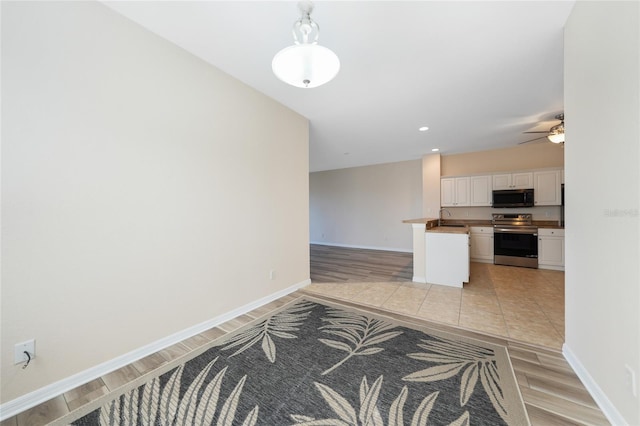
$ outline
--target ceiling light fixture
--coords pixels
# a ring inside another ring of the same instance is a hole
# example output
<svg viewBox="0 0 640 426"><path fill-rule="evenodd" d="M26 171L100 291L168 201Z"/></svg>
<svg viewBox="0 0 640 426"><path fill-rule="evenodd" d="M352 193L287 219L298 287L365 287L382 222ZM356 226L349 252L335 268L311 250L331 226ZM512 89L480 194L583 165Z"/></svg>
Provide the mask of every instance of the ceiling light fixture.
<svg viewBox="0 0 640 426"><path fill-rule="evenodd" d="M274 56L272 63L272 70L277 77L284 82L300 88L310 88L317 87L330 81L336 76L340 68L340 61L336 54L328 48L318 45L319 26L309 17L313 10L313 3L309 1L299 1L298 6L302 17L294 23L293 30L294 45L283 49Z"/></svg>
<svg viewBox="0 0 640 426"><path fill-rule="evenodd" d="M424 127L420 127L418 130L422 132L426 131L430 128L426 126L422 126Z"/></svg>
<svg viewBox="0 0 640 426"><path fill-rule="evenodd" d="M439 148L432 148L431 151L434 152L438 152L439 150Z"/></svg>
<svg viewBox="0 0 640 426"><path fill-rule="evenodd" d="M564 125L564 114L559 114L555 117L561 121L561 123L550 128L548 137L547 135L548 140L554 143L561 143L565 142Z"/></svg>

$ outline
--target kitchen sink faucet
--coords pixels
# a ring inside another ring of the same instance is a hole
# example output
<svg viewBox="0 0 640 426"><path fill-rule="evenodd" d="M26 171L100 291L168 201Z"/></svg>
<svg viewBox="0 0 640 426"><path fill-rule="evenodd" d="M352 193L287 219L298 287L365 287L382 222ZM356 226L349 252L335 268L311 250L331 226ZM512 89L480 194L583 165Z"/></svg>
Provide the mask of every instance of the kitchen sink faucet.
<svg viewBox="0 0 640 426"><path fill-rule="evenodd" d="M444 208L442 208L439 210L438 225L439 226L441 226L442 217L442 213L445 212L449 215L447 216L450 217L452 216L451 212Z"/></svg>

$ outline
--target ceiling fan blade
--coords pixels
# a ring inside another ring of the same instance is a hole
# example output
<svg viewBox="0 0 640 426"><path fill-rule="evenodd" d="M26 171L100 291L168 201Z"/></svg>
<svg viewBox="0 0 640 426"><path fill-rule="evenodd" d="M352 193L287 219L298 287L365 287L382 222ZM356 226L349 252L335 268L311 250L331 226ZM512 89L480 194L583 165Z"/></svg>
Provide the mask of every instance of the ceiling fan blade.
<svg viewBox="0 0 640 426"><path fill-rule="evenodd" d="M548 129L547 131L526 131L522 133L549 133Z"/></svg>
<svg viewBox="0 0 640 426"><path fill-rule="evenodd" d="M545 139L546 139L546 136L543 136L533 139L517 143L520 144L524 144L540 140ZM546 131L545 133L547 133Z"/></svg>

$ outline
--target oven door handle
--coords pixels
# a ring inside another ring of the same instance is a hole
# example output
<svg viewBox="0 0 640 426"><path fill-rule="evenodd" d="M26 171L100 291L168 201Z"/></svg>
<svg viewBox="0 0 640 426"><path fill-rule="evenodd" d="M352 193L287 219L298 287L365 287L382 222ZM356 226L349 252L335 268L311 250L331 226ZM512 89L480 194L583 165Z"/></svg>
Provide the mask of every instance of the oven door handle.
<svg viewBox="0 0 640 426"><path fill-rule="evenodd" d="M524 234L528 235L537 236L538 235L537 231L530 231L518 229L506 228L496 228L495 230L494 228L494 233L501 233L520 234Z"/></svg>

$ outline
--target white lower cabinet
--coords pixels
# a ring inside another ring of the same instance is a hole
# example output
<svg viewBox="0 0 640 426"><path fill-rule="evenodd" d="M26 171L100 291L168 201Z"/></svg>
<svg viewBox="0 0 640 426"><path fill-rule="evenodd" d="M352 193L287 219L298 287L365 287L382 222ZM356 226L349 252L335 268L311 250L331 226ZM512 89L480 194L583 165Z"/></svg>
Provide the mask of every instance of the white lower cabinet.
<svg viewBox="0 0 640 426"><path fill-rule="evenodd" d="M494 259L494 252L493 227L470 227L470 256L472 261L487 263L493 263Z"/></svg>
<svg viewBox="0 0 640 426"><path fill-rule="evenodd" d="M538 228L538 267L541 269L545 269L564 270L564 264L565 260L564 251L564 229L552 229Z"/></svg>

